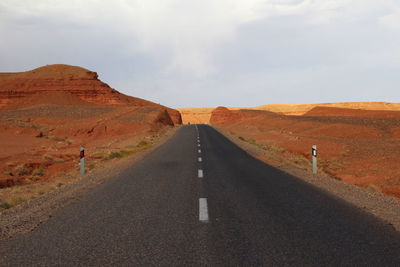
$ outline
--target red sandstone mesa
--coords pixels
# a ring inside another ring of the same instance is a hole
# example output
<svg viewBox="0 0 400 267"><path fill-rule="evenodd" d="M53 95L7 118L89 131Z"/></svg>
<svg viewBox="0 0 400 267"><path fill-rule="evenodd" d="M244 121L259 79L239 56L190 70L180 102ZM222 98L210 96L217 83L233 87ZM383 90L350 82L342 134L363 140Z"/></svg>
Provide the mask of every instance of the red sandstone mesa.
<svg viewBox="0 0 400 267"><path fill-rule="evenodd" d="M88 166L99 164L113 152L141 149L138 144L149 144L157 139L164 129L182 122L181 116L178 111L152 102L122 94L101 81L96 73L80 67L65 65L49 65L25 72L17 73L0 73L0 148L0 188L19 184L34 183L38 181L51 180L60 175L67 175L71 170L75 170L79 161L77 152L81 146L85 146L87 153Z"/></svg>
<svg viewBox="0 0 400 267"><path fill-rule="evenodd" d="M134 106L138 107L145 106L163 106L145 100L124 95L115 90L105 83L99 80L97 73L79 67L57 64L41 67L30 71L18 73L0 73L0 109L14 109L33 105L44 104L76 105L80 106L85 105L110 106ZM182 122L179 111L164 107L167 111L176 125Z"/></svg>

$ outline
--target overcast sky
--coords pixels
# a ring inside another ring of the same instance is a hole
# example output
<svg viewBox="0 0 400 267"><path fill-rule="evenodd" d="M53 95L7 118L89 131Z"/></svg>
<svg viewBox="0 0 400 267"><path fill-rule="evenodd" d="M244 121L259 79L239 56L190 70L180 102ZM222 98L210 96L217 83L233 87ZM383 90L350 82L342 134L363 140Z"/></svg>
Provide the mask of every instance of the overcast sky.
<svg viewBox="0 0 400 267"><path fill-rule="evenodd" d="M29 70L43 65L59 63L82 66L98 73L101 80L123 93L146 99L172 107L256 106L272 103L304 103L350 101L377 101L400 102L400 0L264 0L67 0L0 0L0 72L15 72Z"/></svg>

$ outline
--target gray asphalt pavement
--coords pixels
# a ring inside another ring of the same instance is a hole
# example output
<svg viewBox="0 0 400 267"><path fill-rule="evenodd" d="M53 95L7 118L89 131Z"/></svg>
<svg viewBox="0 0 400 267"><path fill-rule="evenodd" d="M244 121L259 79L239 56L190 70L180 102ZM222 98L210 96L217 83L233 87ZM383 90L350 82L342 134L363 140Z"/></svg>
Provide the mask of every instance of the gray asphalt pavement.
<svg viewBox="0 0 400 267"><path fill-rule="evenodd" d="M209 126L203 125L182 126L172 139L142 160L116 177L100 185L89 193L56 213L30 233L17 235L11 239L0 241L0 266L22 266L53 265L68 266L230 266L400 266L400 234L386 223L321 190L265 164L251 157Z"/></svg>

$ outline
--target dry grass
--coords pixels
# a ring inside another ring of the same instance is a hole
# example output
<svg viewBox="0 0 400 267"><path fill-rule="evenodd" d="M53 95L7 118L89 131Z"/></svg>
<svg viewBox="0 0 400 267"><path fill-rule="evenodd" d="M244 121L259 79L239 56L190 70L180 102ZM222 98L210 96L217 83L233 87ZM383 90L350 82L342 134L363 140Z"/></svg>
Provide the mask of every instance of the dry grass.
<svg viewBox="0 0 400 267"><path fill-rule="evenodd" d="M49 155L44 155L44 159L52 161L53 159L53 157Z"/></svg>
<svg viewBox="0 0 400 267"><path fill-rule="evenodd" d="M342 160L335 157L334 157L330 159L318 159L318 164L324 173L325 173L332 177L337 178L337 172L344 169L344 165Z"/></svg>
<svg viewBox="0 0 400 267"><path fill-rule="evenodd" d="M366 188L371 191L376 192L381 192L381 190L377 185L371 184L367 184L365 188Z"/></svg>
<svg viewBox="0 0 400 267"><path fill-rule="evenodd" d="M38 168L38 169L33 170L32 175L35 176L43 176L43 169L42 168Z"/></svg>
<svg viewBox="0 0 400 267"><path fill-rule="evenodd" d="M42 190L42 185L32 184L30 185L17 185L13 187L9 188L5 188L0 190L0 211L6 209L7 209L20 204L26 201L34 198L40 196L41 192L45 192L50 191L43 188Z"/></svg>
<svg viewBox="0 0 400 267"><path fill-rule="evenodd" d="M16 167L15 171L19 176L23 176L29 174L29 172L23 165L19 165L21 166Z"/></svg>
<svg viewBox="0 0 400 267"><path fill-rule="evenodd" d="M36 169L30 170L23 165L20 165L14 168L16 174L21 177L25 176L28 183L0 189L0 212L5 209L8 209L31 199L39 197L51 191L56 190L80 177L80 169L78 163L77 165L68 172L56 174L55 177L45 177L45 167L37 167ZM90 171L96 168L100 162L105 160L125 158L149 148L154 144L158 142L161 137L166 134L166 130L162 130L159 134L149 137L149 140L142 140L135 145L134 144L126 146L125 149L116 151L106 154L103 152L98 152L90 157L86 157L86 171ZM66 154L61 158L55 157L47 154L42 157L52 164L62 164L71 160L76 160L77 164L78 160L71 154ZM63 141L68 140L66 136Z"/></svg>
<svg viewBox="0 0 400 267"><path fill-rule="evenodd" d="M252 138L247 138L241 136L237 137L242 141L246 142L255 146L265 151L265 155L267 159L274 162L278 162L285 165L292 166L296 167L301 169L310 170L312 166L310 161L302 155L291 153L280 147L272 144L264 144L258 143Z"/></svg>
<svg viewBox="0 0 400 267"><path fill-rule="evenodd" d="M152 141L150 145L147 141L143 140L136 145L137 146L128 145L127 148L135 148L131 150L127 150L113 151L111 152L103 159L106 160L117 158L123 158L127 157L144 150L149 148L153 143Z"/></svg>
<svg viewBox="0 0 400 267"><path fill-rule="evenodd" d="M240 136L237 138L240 140L256 146L264 150L267 159L274 162L278 162L284 165L291 166L302 169L312 171L312 165L311 160L302 155L294 153L287 151L281 147L277 146L273 144L264 144L258 143L252 138L247 138ZM324 173L336 179L341 179L337 177L337 172L344 169L344 159L334 157L329 159L318 158L318 169ZM342 155L347 156L347 152L343 152Z"/></svg>

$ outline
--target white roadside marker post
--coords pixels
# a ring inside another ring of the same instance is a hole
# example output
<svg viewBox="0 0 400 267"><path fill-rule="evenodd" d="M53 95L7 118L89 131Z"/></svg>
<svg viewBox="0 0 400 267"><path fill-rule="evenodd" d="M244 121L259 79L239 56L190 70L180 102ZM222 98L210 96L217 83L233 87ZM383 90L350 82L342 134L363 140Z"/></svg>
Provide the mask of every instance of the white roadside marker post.
<svg viewBox="0 0 400 267"><path fill-rule="evenodd" d="M85 174L84 158L84 147L81 147L80 150L80 164L81 176L84 176Z"/></svg>
<svg viewBox="0 0 400 267"><path fill-rule="evenodd" d="M314 145L312 147L312 160L313 170L313 174L317 174L317 147L318 146Z"/></svg>

